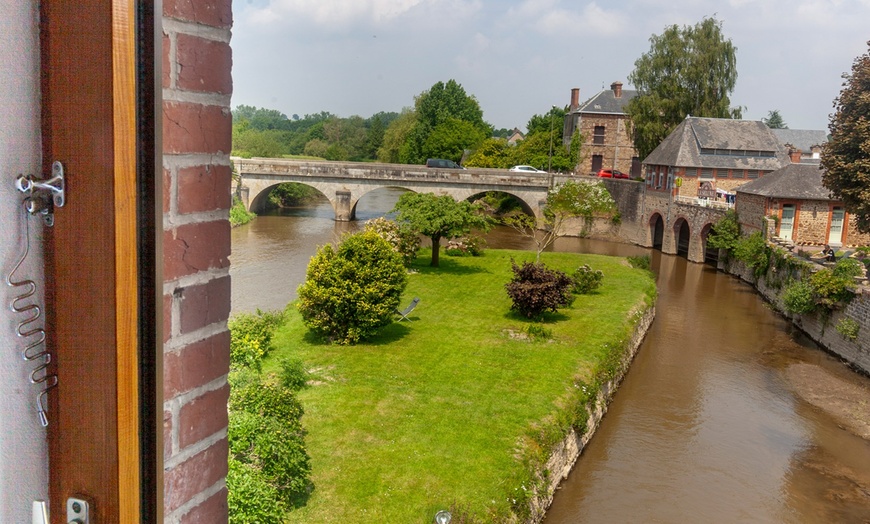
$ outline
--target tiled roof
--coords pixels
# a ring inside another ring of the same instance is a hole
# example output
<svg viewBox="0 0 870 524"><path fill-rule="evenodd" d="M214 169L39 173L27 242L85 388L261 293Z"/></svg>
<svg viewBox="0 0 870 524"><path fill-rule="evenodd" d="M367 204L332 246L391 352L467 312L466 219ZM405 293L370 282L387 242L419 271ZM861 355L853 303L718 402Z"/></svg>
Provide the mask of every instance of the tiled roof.
<svg viewBox="0 0 870 524"><path fill-rule="evenodd" d="M824 144L828 141L827 132L823 130L805 130L783 129L773 129L771 130L783 145L789 144L800 150L804 153L809 153L813 146L820 146Z"/></svg>
<svg viewBox="0 0 870 524"><path fill-rule="evenodd" d="M832 200L829 190L822 185L822 171L817 164L794 163L745 184L737 188L735 192L758 195L773 198L809 200Z"/></svg>
<svg viewBox="0 0 870 524"><path fill-rule="evenodd" d="M607 89L600 92L581 105L575 113L588 114L610 113L619 114L625 114L624 108L637 94L637 90L622 89L620 98L616 98L612 89Z"/></svg>
<svg viewBox="0 0 870 524"><path fill-rule="evenodd" d="M759 121L688 117L642 162L648 165L661 165L694 168L741 169L773 171L789 162L786 150L767 126ZM763 151L773 156L746 156L727 154L701 154L701 149L714 150L753 151Z"/></svg>

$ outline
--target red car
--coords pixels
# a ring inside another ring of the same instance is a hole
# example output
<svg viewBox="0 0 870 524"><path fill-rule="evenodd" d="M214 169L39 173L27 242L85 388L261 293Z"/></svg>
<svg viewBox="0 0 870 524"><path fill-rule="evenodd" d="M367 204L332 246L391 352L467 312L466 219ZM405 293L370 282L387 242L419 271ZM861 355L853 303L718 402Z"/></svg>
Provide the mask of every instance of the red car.
<svg viewBox="0 0 870 524"><path fill-rule="evenodd" d="M618 170L603 169L598 171L597 175L598 177L609 178L628 179L629 175Z"/></svg>

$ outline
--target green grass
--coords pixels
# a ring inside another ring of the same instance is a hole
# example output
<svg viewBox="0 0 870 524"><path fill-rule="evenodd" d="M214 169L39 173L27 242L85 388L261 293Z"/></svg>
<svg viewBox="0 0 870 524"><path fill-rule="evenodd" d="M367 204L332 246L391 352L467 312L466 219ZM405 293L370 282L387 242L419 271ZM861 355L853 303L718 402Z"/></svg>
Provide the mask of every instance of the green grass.
<svg viewBox="0 0 870 524"><path fill-rule="evenodd" d="M350 347L334 346L317 342L308 333L292 303L288 308L288 321L275 335L276 349L264 365L264 372L277 371L282 356L300 356L312 372L316 384L301 391L314 489L306 505L290 513L289 522L349 522L430 523L436 511L455 503L487 522L506 516L522 488L531 489L530 457L547 455L547 445L563 437L572 395L577 379L592 384L609 357L607 347L621 347L634 326L632 313L644 309L654 300L655 286L648 272L632 269L624 259L565 253L544 253L543 262L569 273L584 262L605 273L604 281L596 294L578 296L572 307L547 316L544 327L553 334L551 340L513 338L509 334L528 332L528 321L512 313L504 287L511 277L510 256L519 261L535 259L529 252L488 250L484 257L441 258L441 268L428 268L429 253L420 253L401 307L416 296L422 301L410 315L412 322L393 323L368 343Z"/></svg>

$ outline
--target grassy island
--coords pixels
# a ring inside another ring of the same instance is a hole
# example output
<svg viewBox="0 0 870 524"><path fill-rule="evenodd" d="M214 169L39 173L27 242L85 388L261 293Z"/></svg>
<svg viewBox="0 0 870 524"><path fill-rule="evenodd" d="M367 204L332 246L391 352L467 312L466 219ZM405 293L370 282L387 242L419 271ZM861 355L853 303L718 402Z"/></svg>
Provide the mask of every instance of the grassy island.
<svg viewBox="0 0 870 524"><path fill-rule="evenodd" d="M292 303L288 308L286 323L275 332L275 350L264 364L264 372L277 371L280 358L299 357L312 372L310 386L298 393L305 410L303 419L314 487L305 505L289 513L289 523L368 522L430 523L437 510L451 508L467 517L460 522L495 522L516 514L523 518L528 497L540 482L535 479L554 444L561 441L571 426L582 427L586 422L585 403L612 374L638 318L655 300L655 284L650 272L634 269L622 258L564 253L544 253L542 261L569 274L584 263L605 273L602 285L595 294L578 295L572 306L547 315L542 323L534 323L513 313L504 286L512 277L510 261L534 260L534 252L489 250L480 258L442 258L440 268L428 268L429 254L422 251L414 266L403 305L420 296L420 305L410 314L411 322L397 322L383 329L376 338L356 346L339 346L318 342L309 333Z"/></svg>

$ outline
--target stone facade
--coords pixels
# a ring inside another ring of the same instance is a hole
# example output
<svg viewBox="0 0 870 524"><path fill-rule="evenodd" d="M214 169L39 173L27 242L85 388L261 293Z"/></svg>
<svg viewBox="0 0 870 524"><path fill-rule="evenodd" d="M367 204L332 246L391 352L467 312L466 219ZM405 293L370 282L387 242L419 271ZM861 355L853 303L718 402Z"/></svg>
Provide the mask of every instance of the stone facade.
<svg viewBox="0 0 870 524"><path fill-rule="evenodd" d="M580 153L581 160L576 170L577 174L595 174L598 169L614 169L626 173L631 173L633 163L637 163L637 154L634 148L629 132L628 117L623 114L592 114L584 115L580 120L580 132L583 138ZM603 138L596 138L596 129L603 130ZM600 157L600 162L595 157Z"/></svg>

